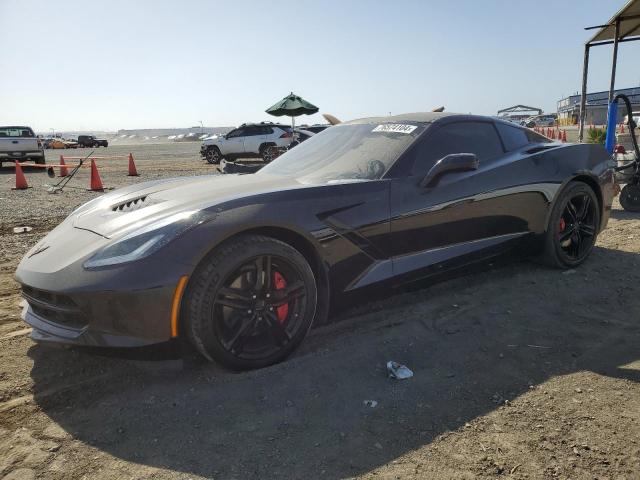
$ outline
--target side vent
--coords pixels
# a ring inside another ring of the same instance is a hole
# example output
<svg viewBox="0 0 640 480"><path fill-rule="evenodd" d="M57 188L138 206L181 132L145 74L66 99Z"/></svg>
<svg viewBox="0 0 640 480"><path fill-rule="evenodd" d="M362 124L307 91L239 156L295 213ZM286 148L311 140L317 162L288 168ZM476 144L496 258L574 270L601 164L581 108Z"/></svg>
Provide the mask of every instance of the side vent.
<svg viewBox="0 0 640 480"><path fill-rule="evenodd" d="M112 207L112 211L121 213L124 212L129 212L137 210L146 206L145 202L148 196L143 196L138 198L130 200L126 202L116 205Z"/></svg>

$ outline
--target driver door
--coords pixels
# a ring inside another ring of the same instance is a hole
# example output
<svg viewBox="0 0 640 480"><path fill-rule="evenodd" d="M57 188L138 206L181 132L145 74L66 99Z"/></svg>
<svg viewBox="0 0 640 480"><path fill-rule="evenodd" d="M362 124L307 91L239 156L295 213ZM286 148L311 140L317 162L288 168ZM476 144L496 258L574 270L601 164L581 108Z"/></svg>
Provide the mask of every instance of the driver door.
<svg viewBox="0 0 640 480"><path fill-rule="evenodd" d="M224 142L221 142L220 147L222 155L237 155L245 153L244 142L245 128L241 127L231 131L226 136Z"/></svg>
<svg viewBox="0 0 640 480"><path fill-rule="evenodd" d="M492 122L470 121L458 122L432 127L409 154L413 162L409 175L402 178L394 179L391 186L391 237L394 275L408 275L412 279L422 277L464 264L483 256L492 255L494 247L522 235L527 232L527 223L522 218L522 212L516 212L520 205L507 201L498 194L494 195L489 192L500 192L506 182L500 173L502 162L506 154L500 138ZM437 161L448 155L458 153L474 153L480 162L476 170L444 172L426 187L420 185L426 174Z"/></svg>

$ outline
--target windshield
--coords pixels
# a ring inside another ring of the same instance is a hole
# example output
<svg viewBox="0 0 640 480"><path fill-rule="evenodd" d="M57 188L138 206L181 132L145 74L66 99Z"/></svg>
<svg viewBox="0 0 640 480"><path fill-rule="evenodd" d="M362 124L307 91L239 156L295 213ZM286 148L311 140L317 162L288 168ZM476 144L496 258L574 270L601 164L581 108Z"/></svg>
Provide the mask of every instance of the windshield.
<svg viewBox="0 0 640 480"><path fill-rule="evenodd" d="M416 139L425 130L425 124L409 123L399 124L386 123L380 124L350 124L333 126L313 136L285 153L270 164L261 169L257 174L266 174L292 176L302 180L315 181L349 180L353 179L366 180L380 179L399 157Z"/></svg>
<svg viewBox="0 0 640 480"><path fill-rule="evenodd" d="M26 137L31 138L35 137L34 133L30 128L26 127L0 127L0 137Z"/></svg>

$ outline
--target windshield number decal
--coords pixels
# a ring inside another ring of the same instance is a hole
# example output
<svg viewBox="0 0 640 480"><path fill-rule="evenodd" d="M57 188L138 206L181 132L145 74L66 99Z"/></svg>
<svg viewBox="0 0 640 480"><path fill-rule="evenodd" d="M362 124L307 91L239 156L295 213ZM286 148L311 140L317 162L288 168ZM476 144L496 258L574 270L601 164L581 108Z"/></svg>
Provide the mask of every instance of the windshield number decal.
<svg viewBox="0 0 640 480"><path fill-rule="evenodd" d="M384 132L382 133L388 132L408 134L412 133L417 127L417 126L405 124L381 124L374 128L371 132Z"/></svg>

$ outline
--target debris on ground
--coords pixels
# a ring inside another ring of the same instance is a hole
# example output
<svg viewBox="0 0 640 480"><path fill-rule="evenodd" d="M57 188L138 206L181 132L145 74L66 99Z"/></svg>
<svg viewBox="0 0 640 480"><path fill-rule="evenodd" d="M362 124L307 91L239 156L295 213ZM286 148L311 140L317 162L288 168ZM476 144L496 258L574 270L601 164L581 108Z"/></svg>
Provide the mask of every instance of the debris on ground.
<svg viewBox="0 0 640 480"><path fill-rule="evenodd" d="M364 400L364 405L371 408L375 408L377 406L378 402L375 400Z"/></svg>
<svg viewBox="0 0 640 480"><path fill-rule="evenodd" d="M27 226L21 226L17 227L14 227L13 229L13 233L18 234L23 233L27 233L33 230L33 227Z"/></svg>
<svg viewBox="0 0 640 480"><path fill-rule="evenodd" d="M394 361L388 361L387 364L387 369L390 378L399 379L397 380L407 379L413 377L413 372L407 367Z"/></svg>

